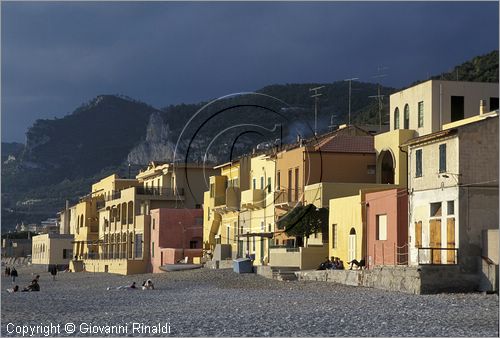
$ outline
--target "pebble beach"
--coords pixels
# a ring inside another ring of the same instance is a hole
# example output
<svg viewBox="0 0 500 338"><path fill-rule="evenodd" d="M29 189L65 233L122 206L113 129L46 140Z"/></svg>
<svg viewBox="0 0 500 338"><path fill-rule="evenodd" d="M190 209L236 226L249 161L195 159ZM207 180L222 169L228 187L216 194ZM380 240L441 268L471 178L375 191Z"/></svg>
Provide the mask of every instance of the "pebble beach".
<svg viewBox="0 0 500 338"><path fill-rule="evenodd" d="M54 282L49 273L31 266L18 268L19 276L17 283L21 288L29 283L35 274L40 274L41 292L21 292L9 294L5 290L13 285L8 277L2 276L1 309L1 336L29 336L38 329L36 336L94 336L499 336L499 300L497 294L459 294L413 295L373 289L318 282L284 282L267 279L255 274L237 274L230 270L216 270L202 269L176 272L127 276L99 273L59 273ZM130 284L134 281L139 284L151 277L156 290L115 290L118 286Z"/></svg>

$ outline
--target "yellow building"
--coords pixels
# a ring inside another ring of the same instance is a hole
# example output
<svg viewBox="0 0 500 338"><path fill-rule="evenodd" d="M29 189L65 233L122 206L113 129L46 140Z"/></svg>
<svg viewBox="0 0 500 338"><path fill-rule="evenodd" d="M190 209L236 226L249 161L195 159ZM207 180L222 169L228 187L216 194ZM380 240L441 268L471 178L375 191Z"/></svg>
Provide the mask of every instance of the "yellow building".
<svg viewBox="0 0 500 338"><path fill-rule="evenodd" d="M73 256L72 251L73 244L72 243L74 235L54 233L48 233L46 234L39 235L32 237L32 264L39 265L57 265L59 269L66 269L69 265L69 263Z"/></svg>
<svg viewBox="0 0 500 338"><path fill-rule="evenodd" d="M240 226L238 245L240 255L248 252L254 259L254 265L260 265L269 263L269 251L275 227L274 205L275 179L275 160L267 155L263 154L251 158L250 162L249 183L249 189L241 191Z"/></svg>
<svg viewBox="0 0 500 338"><path fill-rule="evenodd" d="M201 199L203 195L205 178L213 172L195 164L180 165L151 163L147 168L139 173L135 179L123 179L113 175L105 178L92 186L90 205L96 205L97 215L97 236L89 238L89 234L94 234L94 232L83 232L82 236L85 236L89 254L82 256L81 266L75 266L76 271L83 269L88 271L109 272L123 274L146 273L149 265L150 239L150 210L162 208L201 208Z"/></svg>
<svg viewBox="0 0 500 338"><path fill-rule="evenodd" d="M243 157L237 160L214 167L214 169L220 170L220 175L210 177L209 182L210 186L208 191L204 193L204 246L206 250L217 251L216 247L223 244L229 246L232 258L241 255L243 249L239 240L240 235L247 232L242 227L242 222L240 222L239 212L241 199L241 192L249 189L249 175L250 159L247 157Z"/></svg>
<svg viewBox="0 0 500 338"><path fill-rule="evenodd" d="M350 186L346 185L342 188L345 193L354 190L358 191L348 196L329 199L329 257L333 256L338 257L345 262L355 259L359 260L365 257L367 253L365 229L366 224L365 215L366 211L365 200L365 193L390 189L398 186L386 184L368 184L363 186L357 185Z"/></svg>

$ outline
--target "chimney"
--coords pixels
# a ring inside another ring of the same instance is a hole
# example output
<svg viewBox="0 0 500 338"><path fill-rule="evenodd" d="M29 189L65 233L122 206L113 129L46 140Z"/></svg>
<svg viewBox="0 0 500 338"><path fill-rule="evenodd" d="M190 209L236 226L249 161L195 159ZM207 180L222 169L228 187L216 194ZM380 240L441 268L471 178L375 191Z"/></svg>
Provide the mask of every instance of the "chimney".
<svg viewBox="0 0 500 338"><path fill-rule="evenodd" d="M479 114L482 115L486 113L486 100L480 100L480 109Z"/></svg>

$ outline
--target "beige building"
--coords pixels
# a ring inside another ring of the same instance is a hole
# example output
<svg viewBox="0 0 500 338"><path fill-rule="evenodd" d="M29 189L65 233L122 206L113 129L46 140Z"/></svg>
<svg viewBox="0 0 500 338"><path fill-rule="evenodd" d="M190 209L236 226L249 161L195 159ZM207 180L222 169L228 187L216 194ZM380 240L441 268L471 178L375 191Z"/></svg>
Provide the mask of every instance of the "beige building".
<svg viewBox="0 0 500 338"><path fill-rule="evenodd" d="M415 137L422 136L442 130L442 125L479 115L481 111L485 112L498 109L498 83L487 83L454 81L430 80L390 95L390 131L375 136L375 146L377 154L377 183L383 183L396 184L402 187L407 186L407 149L399 146Z"/></svg>
<svg viewBox="0 0 500 338"><path fill-rule="evenodd" d="M69 265L69 263L73 256L72 252L73 250L73 235L53 233L46 233L48 234L37 235L32 238L32 264L49 266L50 265L56 265L60 269L66 269Z"/></svg>
<svg viewBox="0 0 500 338"><path fill-rule="evenodd" d="M443 130L435 133L417 138L408 142L410 167L409 174L410 226L409 230L410 242L410 264L459 264L464 272L477 272L481 263L483 235L487 229L498 229L498 147L499 143L498 126L498 113L488 113L443 126Z"/></svg>

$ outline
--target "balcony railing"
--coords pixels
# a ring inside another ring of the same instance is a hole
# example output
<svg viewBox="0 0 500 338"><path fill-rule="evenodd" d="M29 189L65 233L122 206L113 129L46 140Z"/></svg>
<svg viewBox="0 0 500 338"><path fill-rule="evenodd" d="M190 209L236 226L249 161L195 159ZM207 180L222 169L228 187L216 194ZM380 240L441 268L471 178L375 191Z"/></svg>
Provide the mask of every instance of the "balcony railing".
<svg viewBox="0 0 500 338"><path fill-rule="evenodd" d="M431 264L429 265L446 264L458 264L458 248L448 248L426 247L418 248L418 252L417 259L419 265ZM443 252L447 253L446 254L443 260Z"/></svg>
<svg viewBox="0 0 500 338"><path fill-rule="evenodd" d="M160 196L169 197L184 196L184 189L182 188L172 189L174 188L166 188L146 187L137 187L135 192L139 195L143 195Z"/></svg>
<svg viewBox="0 0 500 338"><path fill-rule="evenodd" d="M283 190L276 191L275 194L274 198L275 204L281 204L294 203L299 202L302 196L302 190L300 189L281 189Z"/></svg>

